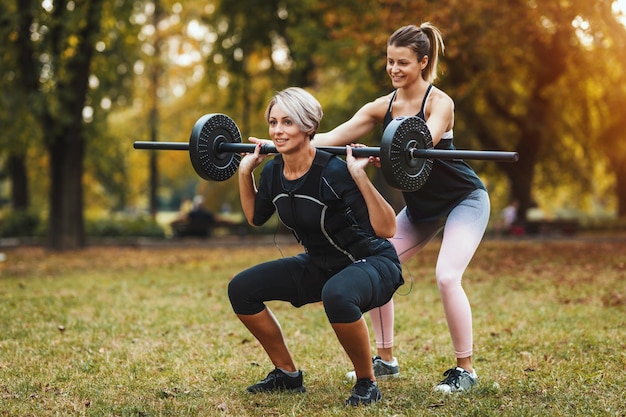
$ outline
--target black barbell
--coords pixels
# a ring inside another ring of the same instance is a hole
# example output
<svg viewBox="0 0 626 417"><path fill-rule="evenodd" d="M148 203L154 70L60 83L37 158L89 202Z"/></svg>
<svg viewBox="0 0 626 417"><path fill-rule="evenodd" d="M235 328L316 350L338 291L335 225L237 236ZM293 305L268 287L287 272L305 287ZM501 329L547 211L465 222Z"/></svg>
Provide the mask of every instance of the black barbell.
<svg viewBox="0 0 626 417"><path fill-rule="evenodd" d="M395 118L384 131L380 147L366 147L352 148L353 155L359 157L375 156L380 158L381 169L387 183L394 188L404 191L415 191L423 186L429 176L432 169L433 159L466 159L514 162L518 160L517 152L454 150L433 149L431 135L425 122L418 116ZM241 135L239 129L231 118L223 114L208 114L201 117L194 125L188 142L135 141L134 149L165 150L188 150L192 164L197 174L204 179L214 181L224 181L233 176L238 168L242 153L253 153L257 144L251 143L247 144L241 143ZM317 147L336 155L346 155L346 147ZM277 153L275 146L263 145L259 151L263 154Z"/></svg>

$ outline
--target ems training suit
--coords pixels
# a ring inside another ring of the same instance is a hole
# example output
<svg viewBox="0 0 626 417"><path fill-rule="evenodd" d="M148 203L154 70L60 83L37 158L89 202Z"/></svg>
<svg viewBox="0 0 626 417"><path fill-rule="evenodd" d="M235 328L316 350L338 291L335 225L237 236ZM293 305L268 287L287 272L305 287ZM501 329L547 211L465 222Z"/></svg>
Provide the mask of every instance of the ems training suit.
<svg viewBox="0 0 626 417"><path fill-rule="evenodd" d="M305 248L305 253L256 265L236 275L229 284L228 293L234 313L251 315L264 311L266 301L275 300L287 301L296 307L311 303L322 301L330 323L351 323L360 319L363 313L388 302L397 288L403 284L400 261L389 240L377 237L370 223L364 199L348 170L345 161L322 150L316 150L316 155L308 173L296 180L290 181L284 178L282 155L277 155L263 167L255 203L253 224L262 225L276 212L282 222Z"/></svg>

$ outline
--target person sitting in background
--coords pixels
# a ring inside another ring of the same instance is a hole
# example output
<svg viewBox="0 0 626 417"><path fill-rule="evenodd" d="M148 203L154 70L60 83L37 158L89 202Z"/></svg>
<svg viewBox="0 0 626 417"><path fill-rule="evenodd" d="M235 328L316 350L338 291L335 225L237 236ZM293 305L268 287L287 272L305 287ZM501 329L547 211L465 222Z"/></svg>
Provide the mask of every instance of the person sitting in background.
<svg viewBox="0 0 626 417"><path fill-rule="evenodd" d="M193 203L192 201L189 197L185 196L182 200L180 206L177 218L177 220L182 221L186 221L188 217L189 212L191 211L193 207Z"/></svg>
<svg viewBox="0 0 626 417"><path fill-rule="evenodd" d="M203 207L204 199L202 195L196 195L193 200L192 208L188 215L189 221L194 222L200 222L208 224L211 224L215 222L215 215Z"/></svg>
<svg viewBox="0 0 626 417"><path fill-rule="evenodd" d="M174 220L171 224L173 235L177 237L193 236L200 237L208 237L211 233L212 229L217 222L215 215L204 207L204 198L200 195L196 195L193 199L190 209L183 218L183 213L181 213L178 219Z"/></svg>

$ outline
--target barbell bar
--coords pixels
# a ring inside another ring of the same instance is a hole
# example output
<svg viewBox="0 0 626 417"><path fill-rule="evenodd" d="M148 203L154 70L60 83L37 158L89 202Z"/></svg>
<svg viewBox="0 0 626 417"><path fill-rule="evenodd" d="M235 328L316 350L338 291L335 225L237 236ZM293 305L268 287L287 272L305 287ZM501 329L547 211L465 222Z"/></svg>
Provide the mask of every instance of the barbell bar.
<svg viewBox="0 0 626 417"><path fill-rule="evenodd" d="M519 159L517 152L458 150L433 149L430 133L424 121L418 117L397 117L388 125L383 134L380 147L361 147L352 149L353 155L359 157L375 156L380 158L382 171L387 183L397 189L410 192L421 188L428 178L432 169L433 159L461 159L488 160L506 162L515 162ZM241 134L235 123L225 114L208 114L201 117L194 125L188 142L135 141L134 149L159 150L189 150L191 162L197 174L204 179L212 181L224 181L233 176L238 168L242 153L253 153L257 144L241 144ZM346 155L346 148L338 146L317 147L334 155ZM262 145L259 153L266 154L277 153L277 149L271 145Z"/></svg>
<svg viewBox="0 0 626 417"><path fill-rule="evenodd" d="M134 148L138 149L155 150L189 150L189 143L185 142L166 142L144 141L138 141L134 143ZM227 143L223 142L215 145L214 151L219 153L224 152L253 153L256 147L255 143ZM379 156L380 148L376 147L364 147L360 148L353 148L353 154L358 157L375 156ZM346 155L345 147L333 146L322 147L315 148L324 150L335 155ZM278 152L275 146L263 144L260 150L260 154L273 154Z"/></svg>
<svg viewBox="0 0 626 417"><path fill-rule="evenodd" d="M406 150L411 158L452 159L464 159L501 161L511 158L511 161L516 161L516 152L486 151L456 150L422 149L411 148ZM185 142L171 142L137 141L133 143L135 149L154 150L189 150L189 143ZM253 153L257 144L233 143L218 143L215 148L215 152L226 152ZM362 147L360 148L352 148L353 155L357 157L365 157L369 156L380 157L380 147ZM316 149L320 149L335 155L346 155L346 151L345 147L337 146L317 146ZM260 154L273 154L278 152L275 146L263 144L260 150ZM508 156L505 154L513 154Z"/></svg>

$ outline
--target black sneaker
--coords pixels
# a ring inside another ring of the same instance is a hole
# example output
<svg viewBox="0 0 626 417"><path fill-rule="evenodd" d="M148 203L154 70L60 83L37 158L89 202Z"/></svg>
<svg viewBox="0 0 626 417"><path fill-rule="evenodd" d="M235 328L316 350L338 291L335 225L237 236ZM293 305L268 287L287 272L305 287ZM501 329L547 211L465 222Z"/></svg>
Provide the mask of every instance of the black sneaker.
<svg viewBox="0 0 626 417"><path fill-rule="evenodd" d="M381 356L374 356L373 359L373 366L374 374L377 380L380 379L380 380L393 379L398 378L400 375L399 365L396 357L393 358L393 362L390 364L382 360ZM350 381L356 381L356 375L355 371L351 371L346 374L346 378Z"/></svg>
<svg viewBox="0 0 626 417"><path fill-rule="evenodd" d="M304 392L307 390L303 385L303 375L302 370L298 371L298 376L293 377L286 374L281 370L276 368L268 374L263 380L247 388L247 391L253 393L279 391Z"/></svg>
<svg viewBox="0 0 626 417"><path fill-rule="evenodd" d="M460 367L448 369L443 375L446 377L435 387L435 391L436 391L448 394L448 393L461 392L470 390L472 387L478 383L478 378L475 371L471 373Z"/></svg>
<svg viewBox="0 0 626 417"><path fill-rule="evenodd" d="M353 387L351 396L346 401L346 405L356 406L363 405L368 405L374 402L378 402L382 399L382 395L378 387L377 382L372 381L368 378L361 379L358 379L354 387Z"/></svg>

